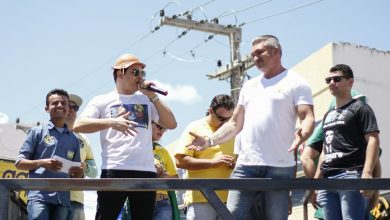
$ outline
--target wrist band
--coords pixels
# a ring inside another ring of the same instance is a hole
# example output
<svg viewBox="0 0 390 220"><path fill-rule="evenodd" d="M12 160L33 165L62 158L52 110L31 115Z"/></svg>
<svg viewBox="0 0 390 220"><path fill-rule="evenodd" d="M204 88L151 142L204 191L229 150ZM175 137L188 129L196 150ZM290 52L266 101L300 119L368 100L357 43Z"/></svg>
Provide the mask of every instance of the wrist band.
<svg viewBox="0 0 390 220"><path fill-rule="evenodd" d="M214 141L210 138L208 140L209 147L213 146L214 145Z"/></svg>
<svg viewBox="0 0 390 220"><path fill-rule="evenodd" d="M86 169L84 172L86 174L88 174L90 172L90 168L88 163L85 163L87 168Z"/></svg>
<svg viewBox="0 0 390 220"><path fill-rule="evenodd" d="M158 100L159 100L159 98L157 94L152 97L148 99L153 103Z"/></svg>

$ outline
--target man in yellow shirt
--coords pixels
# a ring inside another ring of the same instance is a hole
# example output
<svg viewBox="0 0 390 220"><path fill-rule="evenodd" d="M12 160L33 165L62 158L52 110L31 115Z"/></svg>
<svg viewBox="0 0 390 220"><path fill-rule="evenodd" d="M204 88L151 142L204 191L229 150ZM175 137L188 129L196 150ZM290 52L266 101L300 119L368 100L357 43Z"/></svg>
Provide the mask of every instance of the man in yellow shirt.
<svg viewBox="0 0 390 220"><path fill-rule="evenodd" d="M193 138L189 133L194 133L206 136L208 136L213 133L227 121L229 120L233 113L234 108L234 104L233 100L230 96L222 94L223 95L218 95L213 98L205 117L189 124L181 136L178 147L179 148L175 155L176 161L176 166L179 168L186 169L187 178L229 178L235 163L235 158L233 155L234 141L233 139L223 144L213 146L203 151L199 151L189 150L186 146L192 142ZM187 220L204 219L214 220L219 218L216 212L199 191L195 191L187 190L185 196L185 203L187 206ZM226 203L228 191L217 191L216 193L222 202Z"/></svg>

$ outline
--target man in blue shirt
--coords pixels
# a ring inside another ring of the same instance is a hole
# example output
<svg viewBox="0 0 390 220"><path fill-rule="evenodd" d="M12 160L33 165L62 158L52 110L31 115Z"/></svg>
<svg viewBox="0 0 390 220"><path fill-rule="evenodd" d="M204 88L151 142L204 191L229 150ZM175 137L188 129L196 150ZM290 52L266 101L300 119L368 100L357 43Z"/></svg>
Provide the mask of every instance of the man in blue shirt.
<svg viewBox="0 0 390 220"><path fill-rule="evenodd" d="M57 156L75 162L80 162L80 154L79 141L75 134L69 130L65 122L66 117L69 111L69 96L66 91L59 89L53 89L46 95L46 112L50 114L50 121L46 122L42 125L31 128L25 141L21 148L20 153L16 159L15 165L18 169L29 170L29 178L79 178L83 177L83 171L81 166L73 166L67 171L61 173L62 163L52 157ZM28 201L27 208L29 220L34 219L46 220L53 219L61 220L66 219L69 211L70 203L70 196L69 192L54 192L50 191L31 190L28 194Z"/></svg>

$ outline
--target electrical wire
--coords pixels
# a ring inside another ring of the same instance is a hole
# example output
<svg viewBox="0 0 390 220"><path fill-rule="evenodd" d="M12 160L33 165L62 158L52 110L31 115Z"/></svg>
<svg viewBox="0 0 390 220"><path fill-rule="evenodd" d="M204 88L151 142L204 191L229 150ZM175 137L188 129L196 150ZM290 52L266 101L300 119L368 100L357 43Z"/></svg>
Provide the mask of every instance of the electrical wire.
<svg viewBox="0 0 390 220"><path fill-rule="evenodd" d="M229 45L220 41L215 38L213 38L214 41L219 44L226 47L231 47Z"/></svg>
<svg viewBox="0 0 390 220"><path fill-rule="evenodd" d="M66 88L67 88L67 90L74 88L80 83L85 79L91 75L95 73L100 69L105 66L118 56L116 55L115 57L113 56L108 59L102 63L98 66L88 73L83 75L79 78L76 80L72 82L67 86L63 87ZM147 33L147 34L143 36L139 39L126 48L118 52L120 54L127 51L134 46L140 42L145 39L153 33ZM28 115L33 112L33 110L37 109L37 108L41 107L44 102L41 102L31 108L28 109L20 114L22 116Z"/></svg>
<svg viewBox="0 0 390 220"><path fill-rule="evenodd" d="M233 14L236 15L244 11L254 8L258 6L263 5L272 1L273 0L268 0L266 1L265 1L255 4L251 6L248 6L248 7L233 11L233 12L225 14L223 14L217 17L218 18L222 18Z"/></svg>
<svg viewBox="0 0 390 220"><path fill-rule="evenodd" d="M162 25L158 25L153 28L152 29L152 24L154 20L157 16L158 15L160 15L161 10L165 10L167 7L173 3L176 3L179 7L179 14L181 14L182 13L180 9L181 5L180 2L176 1L172 1L168 3L159 11L158 11L151 17L150 22L150 30L152 33L158 30L161 26Z"/></svg>
<svg viewBox="0 0 390 220"><path fill-rule="evenodd" d="M191 14L197 10L199 9L203 10L203 7L211 3L212 2L216 1L215 0L211 0L209 1L208 1L198 6L193 9L190 10L190 12Z"/></svg>
<svg viewBox="0 0 390 220"><path fill-rule="evenodd" d="M165 55L166 51L167 48L182 37L188 33L191 29L186 29L188 30L184 31L179 35L177 37L173 39L165 45L164 45L163 49L159 49L157 50L153 53L147 57L142 60L146 61L150 59L156 55L162 52L163 55Z"/></svg>
<svg viewBox="0 0 390 220"><path fill-rule="evenodd" d="M206 61L218 62L218 59L214 59L203 55L197 55L197 57L201 57L205 59L203 60Z"/></svg>
<svg viewBox="0 0 390 220"><path fill-rule="evenodd" d="M313 2L290 9L267 16L257 19L251 20L247 22L242 23L239 27L246 25L244 24L249 24L268 18L283 14L302 8L318 3L325 0L319 0L314 2ZM176 56L172 55L174 54L168 53L164 48L164 53L168 55L173 58L173 60L161 66L157 67L155 71L152 71L150 75L153 75L162 70L168 66L176 60L178 61L187 62L192 62ZM232 14L236 14L241 13L241 12L267 3L273 0L268 0L239 10L235 11L234 10L230 13L224 13L218 17L225 17ZM192 56L196 55L192 52L196 49L208 42L211 39L206 39L201 43L197 45L192 49L190 51ZM213 35L209 35L209 38L213 39L218 43L223 44L221 45L228 46L225 44L215 40ZM245 77L252 78L246 73L245 73L242 80L244 81ZM173 42L177 40L176 38L175 40L168 43L168 46L172 44ZM189 12L188 11L184 14L188 14ZM209 3L213 1L209 1L208 3ZM190 11L195 11L194 9ZM185 52L182 56L186 54Z"/></svg>
<svg viewBox="0 0 390 220"><path fill-rule="evenodd" d="M150 32L149 32L133 43L125 49L120 51L119 53L122 53L129 50L131 48L139 43L148 37L156 31L160 29L160 25L158 25L154 28L150 28ZM161 52L164 52L165 48L167 47L186 34L190 29L186 30L188 31L183 31L181 35L178 35L178 37L174 39L164 46L164 50L162 49L157 50L156 52L144 59L145 61L149 59L157 54ZM92 71L89 73L78 79L76 82L78 82L84 79L88 76L94 73L99 69L106 65L114 59L117 57L110 57L112 58L108 59ZM172 1L168 3L161 9L165 9L169 6L174 3L178 5L179 6L181 6L180 2L176 1ZM98 88L92 91L94 92L101 89L101 88L105 86L110 82L108 81L103 83L102 85L97 87ZM151 22L151 25L153 21L160 11L157 11L151 18L150 24ZM195 8L195 9L200 7L206 5L215 0L211 0ZM76 83L74 83L68 88L72 88Z"/></svg>
<svg viewBox="0 0 390 220"><path fill-rule="evenodd" d="M236 15L244 11L254 8L258 6L263 5L272 1L273 0L267 0L244 8L237 10L230 9L230 10L224 12L216 17L217 19L222 18L230 15L234 15L235 17L236 25L237 27L237 20L238 20ZM194 50L200 47L208 42L208 41L212 39L217 43L226 47L229 47L229 45L225 43L221 42L214 38L215 34L211 34L208 38L201 43L197 45L189 51L194 58L195 56ZM228 12L230 13L227 13Z"/></svg>
<svg viewBox="0 0 390 220"><path fill-rule="evenodd" d="M186 59L176 56L173 54L169 52L165 52L165 54L176 60L181 62L194 63L206 62L206 60L194 59Z"/></svg>
<svg viewBox="0 0 390 220"><path fill-rule="evenodd" d="M273 17L279 15L283 14L296 10L312 5L321 2L325 0L320 0L312 2L311 2L300 6L283 11L273 14L256 19L251 20L243 23L238 26L241 27L248 24L254 23L258 21Z"/></svg>
<svg viewBox="0 0 390 220"><path fill-rule="evenodd" d="M172 59L170 62L163 64L157 67L153 70L149 71L151 72L147 74L149 75L154 75L159 72L161 71L170 65L174 62L178 60L174 59ZM187 51L183 53L178 57L181 57L188 53Z"/></svg>
<svg viewBox="0 0 390 220"><path fill-rule="evenodd" d="M115 55L105 61L97 67L88 73L83 75L68 86L65 88L73 88L76 84L80 82L89 76L93 74L113 60L118 56L116 55ZM159 30L159 26L154 27L156 28L150 30L150 32L146 33L146 34L135 41L124 49L119 51L117 54L121 54L127 51L133 47L138 44L151 35L156 31ZM164 6L163 9L165 9L172 4L175 3L180 6L181 6L179 2L177 1L171 1ZM152 15L151 21L152 21L157 13L160 13L158 12L156 12L153 17Z"/></svg>
<svg viewBox="0 0 390 220"><path fill-rule="evenodd" d="M67 86L63 87L66 88L68 90L75 87L85 79L91 75L95 73L100 69L106 65L117 57L117 55L111 57L96 67L91 71L86 74L83 75L76 80L72 82ZM117 54L121 54L127 51L131 48L138 44L147 38L152 34L155 32L153 31L151 31L145 34L137 40L135 41L124 49L120 50ZM36 105L28 109L20 114L21 116L25 116L30 114L36 109L37 109L42 106L43 103L44 105L44 102L41 102ZM168 3L167 7L169 5Z"/></svg>
<svg viewBox="0 0 390 220"><path fill-rule="evenodd" d="M180 35L176 38L165 45L164 49L160 49L146 59L149 59L158 53L162 51L174 59L170 62L167 63L162 66L158 67L156 71L152 71L152 75L160 71L165 68L169 65L175 60L186 62L190 62L189 61L166 52L166 48L172 44L187 33ZM324 1L325 0L319 0L317 1L311 2L300 6L283 11L273 14L241 23L239 27L250 24L269 18L273 17L293 11ZM101 68L105 66L114 59L116 58L116 56L108 59L101 64L93 70L86 74L81 77L69 85L67 88L73 88L82 80L86 78L94 73ZM233 9L231 13L225 13L221 14L218 18L226 17L233 14L236 15L242 12L267 3L273 0L268 0L234 11ZM141 42L152 34L160 28L152 29L147 33L124 49L118 53L122 53L128 50L136 45ZM216 0L210 0L198 6L191 10L180 15L182 16L200 10L204 13L203 6L207 5ZM43 105L40 103L32 108L22 113L21 115L25 115L32 112L35 109ZM208 40L206 40L198 45L194 47L191 51L198 48L202 45L208 42ZM164 9L173 3L180 5L179 1L172 1L167 4ZM219 42L214 39L216 42L226 46L226 44ZM100 85L98 89L92 90L95 91L102 88ZM110 82L105 82L103 86L108 84ZM153 20L157 13L152 16ZM186 33L187 32L192 29L187 29ZM200 62L198 61L190 61L193 62ZM207 18L205 14L203 15Z"/></svg>
<svg viewBox="0 0 390 220"><path fill-rule="evenodd" d="M215 35L214 34L210 34L204 41L200 43L193 47L190 51L191 55L195 56L194 55L194 52L193 51L205 44L209 41L214 38Z"/></svg>
<svg viewBox="0 0 390 220"><path fill-rule="evenodd" d="M213 19L211 21L218 24L219 22L219 17L220 19L222 15L223 16L226 14L234 14L235 22L235 26L237 26L238 22L237 16L233 13L235 13L235 10L231 9L229 10L228 10L222 13Z"/></svg>
<svg viewBox="0 0 390 220"><path fill-rule="evenodd" d="M215 1L216 0L211 0L209 1L204 3L198 6L198 7L202 7L207 5L210 4L210 3Z"/></svg>

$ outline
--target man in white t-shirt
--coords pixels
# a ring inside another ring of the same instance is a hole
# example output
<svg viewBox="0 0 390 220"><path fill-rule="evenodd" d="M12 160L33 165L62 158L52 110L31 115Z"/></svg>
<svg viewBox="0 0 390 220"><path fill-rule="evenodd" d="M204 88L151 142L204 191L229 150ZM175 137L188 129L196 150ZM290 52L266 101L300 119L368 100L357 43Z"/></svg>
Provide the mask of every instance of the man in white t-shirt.
<svg viewBox="0 0 390 220"><path fill-rule="evenodd" d="M100 136L102 148L102 167L101 178L156 178L156 170L154 164L152 137L152 121L156 121L167 129L172 129L176 128L177 124L174 116L170 109L160 100L155 92L145 89L154 83L144 80L145 74L144 69L146 65L141 62L138 58L130 54L124 54L118 58L113 68L113 73L116 89L106 94L94 97L88 104L84 111L74 125L74 132L90 133L100 131ZM132 208L131 213L132 219L152 219L155 199L155 192L115 192L99 191L98 195L96 219L102 220L111 219L116 219L127 197Z"/></svg>
<svg viewBox="0 0 390 220"><path fill-rule="evenodd" d="M262 178L285 179L294 178L294 152L312 133L314 126L313 102L310 88L304 78L292 71L285 69L281 63L282 50L277 38L271 35L264 35L253 39L251 54L256 67L263 73L246 82L241 90L237 106L231 119L221 127L218 131L207 137L203 137L193 133L194 139L189 148L199 150L225 142L241 131L240 136L241 149L232 178ZM227 205L235 219L246 219L249 209L257 196L263 193L262 200L264 207L262 215L265 219L284 220L288 218L288 191L267 191L263 192L245 191L236 191L230 190ZM295 130L297 117L300 121L302 127Z"/></svg>

